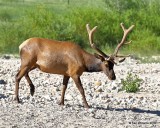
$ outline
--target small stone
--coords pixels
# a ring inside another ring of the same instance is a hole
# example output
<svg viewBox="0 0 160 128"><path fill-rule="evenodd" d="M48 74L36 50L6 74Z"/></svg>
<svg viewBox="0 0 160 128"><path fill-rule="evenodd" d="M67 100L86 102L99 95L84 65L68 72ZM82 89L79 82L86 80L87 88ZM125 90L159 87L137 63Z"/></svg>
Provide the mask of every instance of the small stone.
<svg viewBox="0 0 160 128"><path fill-rule="evenodd" d="M39 100L36 101L34 97L29 97L30 102L37 102ZM27 98L28 100L28 97Z"/></svg>
<svg viewBox="0 0 160 128"><path fill-rule="evenodd" d="M120 103L118 100L117 105L120 105L121 102Z"/></svg>
<svg viewBox="0 0 160 128"><path fill-rule="evenodd" d="M158 100L154 99L153 102L156 102Z"/></svg>
<svg viewBox="0 0 160 128"><path fill-rule="evenodd" d="M56 91L61 91L59 87L58 88L57 86Z"/></svg>
<svg viewBox="0 0 160 128"><path fill-rule="evenodd" d="M12 91L8 90L6 93L6 94L13 95L14 95L14 91Z"/></svg>
<svg viewBox="0 0 160 128"><path fill-rule="evenodd" d="M96 81L95 84L95 86L101 86L102 84L102 82L100 81Z"/></svg>
<svg viewBox="0 0 160 128"><path fill-rule="evenodd" d="M140 100L143 100L144 98L145 97L140 97Z"/></svg>
<svg viewBox="0 0 160 128"><path fill-rule="evenodd" d="M0 84L7 84L4 80L0 80Z"/></svg>
<svg viewBox="0 0 160 128"><path fill-rule="evenodd" d="M10 59L12 57L9 55L5 55L1 58L6 59Z"/></svg>
<svg viewBox="0 0 160 128"><path fill-rule="evenodd" d="M98 92L104 92L101 88L94 91Z"/></svg>
<svg viewBox="0 0 160 128"><path fill-rule="evenodd" d="M70 101L73 100L73 97L69 94L65 96L65 99ZM80 98L82 97L80 96L79 94Z"/></svg>
<svg viewBox="0 0 160 128"><path fill-rule="evenodd" d="M131 96L127 97L130 99L133 97Z"/></svg>
<svg viewBox="0 0 160 128"><path fill-rule="evenodd" d="M134 106L129 107L133 110L138 109Z"/></svg>
<svg viewBox="0 0 160 128"><path fill-rule="evenodd" d="M108 94L105 95L102 95L101 98L101 100L106 100L108 97L109 99Z"/></svg>
<svg viewBox="0 0 160 128"><path fill-rule="evenodd" d="M1 100L3 107L6 107L5 99L1 99Z"/></svg>
<svg viewBox="0 0 160 128"><path fill-rule="evenodd" d="M116 89L115 85L113 88L112 86L112 90L115 90Z"/></svg>
<svg viewBox="0 0 160 128"><path fill-rule="evenodd" d="M107 102L111 102L111 100L109 98L106 102L109 103Z"/></svg>
<svg viewBox="0 0 160 128"><path fill-rule="evenodd" d="M56 88L54 87L51 92L51 95L56 95Z"/></svg>
<svg viewBox="0 0 160 128"><path fill-rule="evenodd" d="M45 95L44 98L47 100L51 100L50 96L49 95Z"/></svg>

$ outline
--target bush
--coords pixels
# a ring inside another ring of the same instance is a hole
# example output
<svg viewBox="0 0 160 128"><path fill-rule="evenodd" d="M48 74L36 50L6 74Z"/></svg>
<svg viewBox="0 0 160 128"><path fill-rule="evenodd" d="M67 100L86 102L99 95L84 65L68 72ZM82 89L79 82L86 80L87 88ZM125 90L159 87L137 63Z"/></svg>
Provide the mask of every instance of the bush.
<svg viewBox="0 0 160 128"><path fill-rule="evenodd" d="M121 52L125 51L127 53L137 54L139 53L144 55L148 54L152 54L156 55L160 53L160 10L159 8L160 4L159 0L147 0L143 1L135 0L112 0L114 1L106 0L89 0L86 4L86 0L82 0L70 1L70 5L66 4L66 1L61 1L58 5L58 2L51 4L52 3L46 4L48 2L29 2L25 1L21 2L13 2L13 0L8 0L8 2L0 2L0 53L18 53L18 45L28 38L33 37L37 37L48 38L56 40L70 41L74 42L78 44L82 47L86 49L90 49L90 46L88 42L88 37L85 25L89 23L91 27L98 26L97 30L94 35L94 41L96 45L108 54L108 53L112 52L117 44L121 40L123 31L120 26L120 23L123 22L127 29L130 25L135 24L135 28L133 30L128 36L127 40L134 40L129 46L123 48ZM82 4L76 5L77 2Z"/></svg>
<svg viewBox="0 0 160 128"><path fill-rule="evenodd" d="M125 91L130 93L131 92L135 93L135 92L139 91L139 87L141 82L142 82L142 78L141 80L137 75L133 75L132 73L128 72L128 74L126 78L127 79L122 79L121 82L123 86L122 85L122 90L126 90Z"/></svg>

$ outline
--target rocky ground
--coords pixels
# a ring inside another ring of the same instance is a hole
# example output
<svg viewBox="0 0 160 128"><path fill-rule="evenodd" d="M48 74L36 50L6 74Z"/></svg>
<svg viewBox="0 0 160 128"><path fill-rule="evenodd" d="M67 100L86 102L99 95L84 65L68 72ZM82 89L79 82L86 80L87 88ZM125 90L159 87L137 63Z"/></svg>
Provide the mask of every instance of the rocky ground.
<svg viewBox="0 0 160 128"><path fill-rule="evenodd" d="M160 128L160 63L155 63L143 64L133 59L129 58L124 62L115 66L115 71L117 78L115 81L110 81L102 72L98 73L84 73L81 77L82 82L85 90L86 96L88 102L91 107L90 109L85 109L83 106L81 96L71 79L69 82L68 88L66 92L65 102L65 106L60 106L56 103L59 101L61 94L62 76L58 75L43 73L37 69L31 72L30 75L36 89L35 94L32 98L29 93L29 88L25 79L22 79L20 85L20 99L23 103L18 104L13 101L15 84L15 76L20 65L20 60L12 57L6 56L0 58L0 128L89 128L139 128ZM140 87L140 91L136 93L127 93L124 91L120 91L122 86L121 79L125 79L128 72L138 75L142 80Z"/></svg>

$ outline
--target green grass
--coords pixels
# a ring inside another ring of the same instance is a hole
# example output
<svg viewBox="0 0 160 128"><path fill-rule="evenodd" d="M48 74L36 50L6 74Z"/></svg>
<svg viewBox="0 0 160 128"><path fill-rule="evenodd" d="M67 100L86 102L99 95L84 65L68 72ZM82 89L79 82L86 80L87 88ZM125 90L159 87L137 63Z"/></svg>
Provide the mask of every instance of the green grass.
<svg viewBox="0 0 160 128"><path fill-rule="evenodd" d="M146 0L142 1L136 0L112 0L114 1L106 0L69 0L69 5L67 0L45 0L0 0L0 54L9 53L13 54L18 53L18 45L28 38L33 37L40 37L61 40L73 41L82 46L83 48L88 49L93 52L90 48L88 41L88 35L85 26L88 22L91 27L98 26L97 30L94 35L94 41L96 45L102 49L107 53L111 53L114 49L117 44L121 40L122 36L122 30L119 23L124 22L125 26L128 27L133 24L135 24L135 27L131 33L129 34L127 39L133 41L129 46L125 46L121 50L122 53L130 53L136 56L139 55L145 56L158 55L160 54L160 8L159 10L160 4L158 0Z"/></svg>

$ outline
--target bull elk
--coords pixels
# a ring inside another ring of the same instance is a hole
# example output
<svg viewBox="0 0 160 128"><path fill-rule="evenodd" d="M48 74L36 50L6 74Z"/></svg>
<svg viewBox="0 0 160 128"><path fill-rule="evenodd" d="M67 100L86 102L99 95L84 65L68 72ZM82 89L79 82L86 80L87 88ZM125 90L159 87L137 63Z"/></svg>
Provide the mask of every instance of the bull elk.
<svg viewBox="0 0 160 128"><path fill-rule="evenodd" d="M115 80L116 78L113 68L114 68L115 60L116 57L126 57L124 56L118 56L117 54L120 48L123 44L129 44L125 42L127 34L133 29L134 25L128 28L130 29L125 29L125 28L121 22L121 26L124 32L123 37L121 41L117 46L113 54L110 56L107 55L98 48L97 48L93 42L93 34L96 30L97 26L96 26L91 30L88 23L86 26L88 32L89 38L89 40L91 47L97 51L97 54L91 54L82 49L81 48L81 47L75 44L70 42L58 41L41 38L32 38L28 39L22 43L19 47L19 50L21 62L20 70L18 72L16 76L15 95L15 99L19 104L19 83L22 77L24 76L28 83L30 88L30 92L33 97L34 91L35 93L35 88L28 74L32 70L36 68L38 68L42 71L48 73L58 74L63 75L63 85L61 99L59 105L64 105L64 99L65 93L70 76L71 77L75 83L82 96L83 101L84 103L84 107L89 108L89 106L86 100L84 91L80 78L83 72L98 72L102 71L107 75L110 80Z"/></svg>

